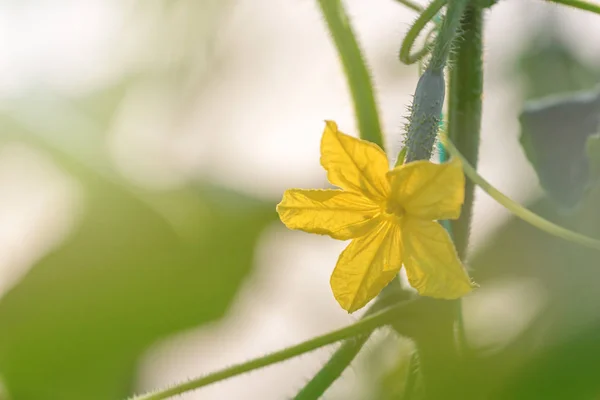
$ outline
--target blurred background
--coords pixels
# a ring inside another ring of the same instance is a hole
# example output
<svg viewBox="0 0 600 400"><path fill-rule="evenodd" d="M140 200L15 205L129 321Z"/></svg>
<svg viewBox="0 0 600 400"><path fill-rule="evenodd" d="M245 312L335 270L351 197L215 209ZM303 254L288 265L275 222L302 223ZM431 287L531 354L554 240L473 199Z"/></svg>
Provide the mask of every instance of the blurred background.
<svg viewBox="0 0 600 400"><path fill-rule="evenodd" d="M87 0L2 1L0 12L0 399L115 399L161 387L288 346L356 321L336 304L329 287L329 277L344 242L286 230L278 220L274 208L285 189L327 187L325 175L319 164L319 143L325 119L335 120L344 132L357 135L352 106L340 64L315 1L226 0ZM484 355L470 380L493 394L510 387L522 394L571 370L586 395L600 392L589 367L600 351L598 254L550 237L520 222L481 192L477 192L469 265L481 288L464 300L469 342ZM527 99L594 87L600 80L600 24L597 16L540 1L503 0L487 13L485 37L485 89L480 172L505 193L564 225L598 235L600 218L593 204L582 214L565 213L544 196L535 172L519 143L519 115ZM396 59L401 40L416 15L393 0L349 1L345 2L374 77L388 153L393 159L401 146L404 118L418 78L417 66L404 66ZM328 393L326 399L393 399L402 384L412 343L382 329ZM331 347L185 395L184 399L289 399L331 355ZM556 131L545 140L559 160L570 159L560 142L570 132ZM522 368L537 377L524 387L515 373Z"/></svg>

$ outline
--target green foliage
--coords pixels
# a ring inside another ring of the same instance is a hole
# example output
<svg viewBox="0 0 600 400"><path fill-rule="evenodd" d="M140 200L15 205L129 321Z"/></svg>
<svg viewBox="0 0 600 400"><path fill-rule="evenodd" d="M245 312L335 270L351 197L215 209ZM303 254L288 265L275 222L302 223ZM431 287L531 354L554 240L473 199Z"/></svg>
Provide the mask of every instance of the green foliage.
<svg viewBox="0 0 600 400"><path fill-rule="evenodd" d="M600 88L590 90L600 80L600 70L580 60L570 47L561 40L555 24L549 23L535 35L517 61L518 73L527 77L523 83L526 96L529 100L520 116L521 129L521 143L527 156L537 173L542 186L551 197L563 208L573 208L581 201L588 183L588 164L585 152L585 144L588 137L597 132L600 125Z"/></svg>
<svg viewBox="0 0 600 400"><path fill-rule="evenodd" d="M254 249L263 227L275 218L274 206L204 182L176 191L152 193L131 187L114 176L110 179L76 160L68 153L44 145L37 135L12 122L6 116L2 118L2 133L14 140L29 138L28 142L43 147L61 167L81 184L84 197L82 216L74 230L60 246L40 260L15 288L0 300L0 372L13 399L119 399L131 394L134 369L140 355L157 340L173 333L199 326L223 316L240 286L252 269ZM96 107L97 113L103 113L102 107Z"/></svg>
<svg viewBox="0 0 600 400"><path fill-rule="evenodd" d="M522 400L537 398L568 399L591 399L596 398L600 390L597 380L597 361L600 356L600 347L597 343L600 335L600 323L596 322L592 326L586 327L567 339L546 348L544 352L538 354L518 369L513 382L508 386L496 398Z"/></svg>
<svg viewBox="0 0 600 400"><path fill-rule="evenodd" d="M589 182L589 164L586 152L586 144L589 137L597 133L600 126L600 89L566 96L555 97L539 101L532 101L527 104L520 118L522 128L521 143L528 158L536 170L541 184L551 197L561 205L571 207L577 204L581 199Z"/></svg>

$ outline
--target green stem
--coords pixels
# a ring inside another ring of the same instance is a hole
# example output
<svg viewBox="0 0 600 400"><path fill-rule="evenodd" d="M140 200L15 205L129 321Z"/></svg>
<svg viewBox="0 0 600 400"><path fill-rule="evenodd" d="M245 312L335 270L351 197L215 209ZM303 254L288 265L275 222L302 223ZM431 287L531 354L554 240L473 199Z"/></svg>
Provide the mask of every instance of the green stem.
<svg viewBox="0 0 600 400"><path fill-rule="evenodd" d="M321 398L325 392L341 375L352 362L363 347L370 336L370 331L369 333L344 341L334 354L312 379L302 388L294 398L294 400L315 400Z"/></svg>
<svg viewBox="0 0 600 400"><path fill-rule="evenodd" d="M452 67L449 76L448 111L448 135L468 161L476 168L477 164L480 139L482 107L483 81L483 10L475 5L469 5L466 10L461 23L462 39L458 45L452 57ZM465 185L465 197L459 219L450 222L453 239L458 254L461 260L466 260L471 225L475 186L471 180L466 180ZM466 335L462 310L462 301L458 300L456 304L458 345L460 350L467 352L469 348Z"/></svg>
<svg viewBox="0 0 600 400"><path fill-rule="evenodd" d="M407 33L402 43L399 55L400 61L407 65L409 65L417 62L427 54L427 51L421 50L411 55L411 51L418 37L426 26L437 14L447 2L447 0L433 0L428 6L419 16ZM426 44L425 50L428 49Z"/></svg>
<svg viewBox="0 0 600 400"><path fill-rule="evenodd" d="M340 0L318 0L321 9L343 65L348 84L352 95L355 113L357 117L360 135L362 139L375 143L383 149L384 145L375 98L372 87L371 79L347 15Z"/></svg>
<svg viewBox="0 0 600 400"><path fill-rule="evenodd" d="M424 384L425 395L427 400L451 399L463 399L464 383L460 381L461 368L460 359L457 352L453 329L455 319L453 301L439 301L432 307L432 314L437 317L428 321L421 326L422 332L414 338L419 354L420 366Z"/></svg>
<svg viewBox="0 0 600 400"><path fill-rule="evenodd" d="M587 1L581 0L547 0L547 1L565 5L587 11L593 12L600 15L600 5L592 3Z"/></svg>
<svg viewBox="0 0 600 400"><path fill-rule="evenodd" d="M395 0L399 3L400 3L413 10L420 13L423 11L423 7L419 4L410 0Z"/></svg>
<svg viewBox="0 0 600 400"><path fill-rule="evenodd" d="M422 48L411 55L411 60L420 61L424 59L424 57L430 53L433 47L433 43L432 38L438 31L438 27L433 25L425 35L424 43ZM422 73L422 71L419 72Z"/></svg>
<svg viewBox="0 0 600 400"><path fill-rule="evenodd" d="M415 390L416 385L420 369L419 364L419 359L418 352L415 351L412 355L408 366L407 375L404 388L403 393L401 400L409 400L413 397L413 393Z"/></svg>
<svg viewBox="0 0 600 400"><path fill-rule="evenodd" d="M455 39L457 35L457 31L460 25L462 16L469 1L467 0L449 0L447 11L439 31L432 54L431 60L428 66L432 71L440 71L445 67Z"/></svg>
<svg viewBox="0 0 600 400"><path fill-rule="evenodd" d="M429 64L418 82L410 117L406 145L408 149L405 162L429 158L438 133L445 93L444 70L468 4L468 0L449 0L447 10L436 39ZM455 322L459 319L460 301L437 301L430 302L431 316L420 320L419 330L414 337L419 353L425 386L426 399L460 398L462 385L459 381L460 375L460 358L457 350L454 329ZM454 86L454 90L460 89Z"/></svg>
<svg viewBox="0 0 600 400"><path fill-rule="evenodd" d="M338 348L334 354L312 379L301 389L294 399L297 400L310 400L319 399L325 392L341 375L354 359L365 344L370 336L371 332L365 334L346 341ZM397 279L391 284L386 286L373 305L368 309L362 318L365 318L387 307L407 300L407 292L400 290Z"/></svg>
<svg viewBox="0 0 600 400"><path fill-rule="evenodd" d="M483 53L482 38L483 12L478 6L469 6L465 13L462 23L462 37L452 58L452 66L449 75L448 111L447 133L457 148L475 169L477 165L481 123L483 82ZM469 238L475 187L472 181L467 181L465 187L465 198L462 208L460 218L451 222L454 240L457 251L461 259L465 259Z"/></svg>
<svg viewBox="0 0 600 400"><path fill-rule="evenodd" d="M132 397L131 400L159 400L182 394L223 380L274 364L278 363L336 342L368 333L379 327L390 324L411 309L407 307L413 302L407 302L384 310L369 316L353 324L343 328L314 338L294 346L239 364L209 374L171 387L166 389L155 392Z"/></svg>

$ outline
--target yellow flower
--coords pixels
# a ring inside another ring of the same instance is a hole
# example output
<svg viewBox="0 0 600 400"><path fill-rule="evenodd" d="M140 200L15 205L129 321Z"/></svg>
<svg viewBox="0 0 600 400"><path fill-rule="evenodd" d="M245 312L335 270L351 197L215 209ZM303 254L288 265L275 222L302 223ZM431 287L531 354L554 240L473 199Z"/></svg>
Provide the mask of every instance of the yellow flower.
<svg viewBox="0 0 600 400"><path fill-rule="evenodd" d="M472 290L472 283L457 255L451 239L445 229L436 220L458 218L464 198L464 176L460 161L455 158L445 164L435 164L428 161L414 161L390 170L386 154L375 144L340 133L335 122L327 121L321 143L321 164L327 170L328 180L343 190L308 190L292 189L285 192L277 210L282 221L288 228L319 234L324 234L340 240L354 239L340 256L330 281L335 298L346 311L353 312L361 308L377 295L396 275L404 264L409 282L421 295L445 299L459 298Z"/></svg>

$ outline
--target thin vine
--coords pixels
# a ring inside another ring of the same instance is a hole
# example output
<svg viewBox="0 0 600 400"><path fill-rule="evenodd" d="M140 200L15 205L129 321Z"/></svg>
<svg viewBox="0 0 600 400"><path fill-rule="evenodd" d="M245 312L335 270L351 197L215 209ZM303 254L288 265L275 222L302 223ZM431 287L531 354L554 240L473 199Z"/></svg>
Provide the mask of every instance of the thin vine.
<svg viewBox="0 0 600 400"><path fill-rule="evenodd" d="M172 387L147 394L131 397L130 400L162 400L207 386L211 384L275 364L337 342L369 333L378 328L387 325L403 316L407 316L411 310L409 306L412 302L407 302L386 309L366 317L353 324L338 330L322 335L301 343L267 355L211 373L207 375L174 385Z"/></svg>

